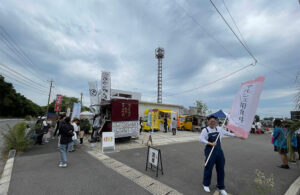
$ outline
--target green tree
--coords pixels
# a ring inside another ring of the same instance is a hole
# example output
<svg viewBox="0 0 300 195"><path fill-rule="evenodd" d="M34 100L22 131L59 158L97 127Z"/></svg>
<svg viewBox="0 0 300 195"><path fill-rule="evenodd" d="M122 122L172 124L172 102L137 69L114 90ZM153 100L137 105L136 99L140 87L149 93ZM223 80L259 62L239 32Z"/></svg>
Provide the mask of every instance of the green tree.
<svg viewBox="0 0 300 195"><path fill-rule="evenodd" d="M199 115L204 116L205 116L208 110L208 108L206 104L201 101L196 101L195 104L196 104L197 112Z"/></svg>
<svg viewBox="0 0 300 195"><path fill-rule="evenodd" d="M72 109L70 110L72 110L74 103L79 103L79 102L78 98L72 97L63 96L62 101L61 108L61 112L67 112L67 109L68 107ZM56 100L53 100L49 106L49 112L55 112L54 109Z"/></svg>
<svg viewBox="0 0 300 195"><path fill-rule="evenodd" d="M19 93L17 93L12 84L5 81L4 77L0 75L0 103L1 101L0 108L0 116L9 117L25 117L26 115L37 116L41 114L42 112L41 107L31 101Z"/></svg>

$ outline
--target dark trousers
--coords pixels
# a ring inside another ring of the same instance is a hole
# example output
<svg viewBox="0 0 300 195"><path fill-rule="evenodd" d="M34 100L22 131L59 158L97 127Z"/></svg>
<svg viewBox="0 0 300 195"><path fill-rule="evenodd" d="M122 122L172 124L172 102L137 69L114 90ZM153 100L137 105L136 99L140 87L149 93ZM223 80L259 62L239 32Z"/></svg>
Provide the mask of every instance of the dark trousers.
<svg viewBox="0 0 300 195"><path fill-rule="evenodd" d="M83 144L83 138L80 138L80 144Z"/></svg>
<svg viewBox="0 0 300 195"><path fill-rule="evenodd" d="M224 181L225 175L224 171L225 161L224 155L222 149L219 149L215 148L204 170L203 185L206 186L210 186L211 182L212 173L214 166L215 165L216 165L217 179L217 188L221 189L219 190L225 189ZM205 150L205 155L207 160L210 150Z"/></svg>
<svg viewBox="0 0 300 195"><path fill-rule="evenodd" d="M300 134L297 134L297 146L298 156L300 160Z"/></svg>
<svg viewBox="0 0 300 195"><path fill-rule="evenodd" d="M172 131L173 135L176 135L176 128L172 128Z"/></svg>
<svg viewBox="0 0 300 195"><path fill-rule="evenodd" d="M167 132L167 128L169 127L165 125L164 128L166 134Z"/></svg>
<svg viewBox="0 0 300 195"><path fill-rule="evenodd" d="M43 136L45 134L39 134L37 137L37 139L36 144L42 145L40 144L42 144Z"/></svg>

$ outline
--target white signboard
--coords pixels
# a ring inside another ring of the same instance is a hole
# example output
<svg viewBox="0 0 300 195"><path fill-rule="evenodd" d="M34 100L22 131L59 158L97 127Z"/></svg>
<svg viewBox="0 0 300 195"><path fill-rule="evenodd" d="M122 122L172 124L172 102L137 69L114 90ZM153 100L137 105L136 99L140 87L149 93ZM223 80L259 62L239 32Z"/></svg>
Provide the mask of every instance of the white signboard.
<svg viewBox="0 0 300 195"><path fill-rule="evenodd" d="M115 133L113 132L103 132L102 135L102 151L103 153L105 149L110 148L108 149L113 149L114 152L115 148Z"/></svg>
<svg viewBox="0 0 300 195"><path fill-rule="evenodd" d="M102 72L101 81L101 100L110 100L111 96L111 77L110 72Z"/></svg>
<svg viewBox="0 0 300 195"><path fill-rule="evenodd" d="M149 150L148 162L153 165L156 166L158 166L158 159L159 151L155 149L150 147Z"/></svg>
<svg viewBox="0 0 300 195"><path fill-rule="evenodd" d="M99 104L99 99L98 92L97 81L93 81L95 82L88 82L89 87L90 99L90 103L91 105L95 105Z"/></svg>
<svg viewBox="0 0 300 195"><path fill-rule="evenodd" d="M138 134L140 126L139 121L123 121L119 122L112 122L112 130L115 134L117 138L119 135L130 134L133 136Z"/></svg>

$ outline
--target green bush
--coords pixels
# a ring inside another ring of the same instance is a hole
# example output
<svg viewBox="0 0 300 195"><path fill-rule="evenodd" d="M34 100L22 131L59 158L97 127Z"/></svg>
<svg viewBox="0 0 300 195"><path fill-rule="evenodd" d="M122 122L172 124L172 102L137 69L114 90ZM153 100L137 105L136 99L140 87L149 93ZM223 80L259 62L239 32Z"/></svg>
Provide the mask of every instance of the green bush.
<svg viewBox="0 0 300 195"><path fill-rule="evenodd" d="M25 118L26 121L31 121L33 119L32 116L28 115L26 115Z"/></svg>
<svg viewBox="0 0 300 195"><path fill-rule="evenodd" d="M88 119L80 119L80 129L84 131L86 133L84 134L89 134L89 132L91 128L91 126Z"/></svg>
<svg viewBox="0 0 300 195"><path fill-rule="evenodd" d="M27 126L26 122L19 122L21 123L17 123L13 128L10 128L10 129L7 133L3 134L4 142L4 147L5 152L7 152L11 149L15 149L18 152L22 152L28 150L33 144L33 142L30 135L30 132L26 132Z"/></svg>

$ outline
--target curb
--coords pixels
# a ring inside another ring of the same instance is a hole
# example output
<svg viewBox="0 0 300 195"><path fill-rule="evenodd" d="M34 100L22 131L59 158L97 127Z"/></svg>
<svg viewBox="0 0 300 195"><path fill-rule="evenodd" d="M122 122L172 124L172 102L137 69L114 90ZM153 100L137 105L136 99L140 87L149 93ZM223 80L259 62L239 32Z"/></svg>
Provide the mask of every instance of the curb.
<svg viewBox="0 0 300 195"><path fill-rule="evenodd" d="M300 175L293 183L286 192L285 195L300 195Z"/></svg>
<svg viewBox="0 0 300 195"><path fill-rule="evenodd" d="M10 150L9 153L8 158L9 158L6 163L0 181L0 195L7 195L9 188L11 177L14 161L15 153L16 155L16 150Z"/></svg>

